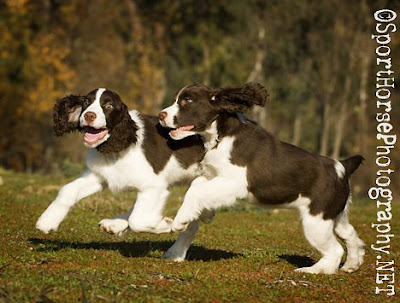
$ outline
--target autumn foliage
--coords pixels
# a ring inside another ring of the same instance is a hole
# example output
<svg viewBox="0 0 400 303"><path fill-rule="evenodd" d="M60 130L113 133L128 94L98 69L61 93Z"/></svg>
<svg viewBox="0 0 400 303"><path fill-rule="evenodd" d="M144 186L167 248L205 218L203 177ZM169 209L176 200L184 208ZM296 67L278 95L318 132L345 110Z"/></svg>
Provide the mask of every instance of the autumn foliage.
<svg viewBox="0 0 400 303"><path fill-rule="evenodd" d="M252 117L283 139L318 153L339 158L360 152L367 159L366 166L372 165L367 158L375 152L375 99L374 95L376 72L374 40L370 39L375 27L373 11L387 5L387 1L296 1L292 0L272 1L253 0L249 1L210 0L158 1L134 0L113 1L101 0L38 0L0 0L0 105L1 109L0 166L19 171L51 171L57 162L83 162L84 149L77 133L58 139L52 133L51 112L55 100L68 94L85 94L97 87L105 87L117 91L130 108L135 108L149 114L156 114L163 105L169 103L175 91L187 84L198 82L217 87L256 81L263 83L269 89L270 101L265 110L256 109ZM394 71L400 71L400 40L396 32L391 43ZM391 114L398 121L400 111L398 106ZM400 14L400 5L393 2L392 8ZM367 186L368 178L360 177L360 184ZM393 94L399 97L398 87ZM399 162L393 162L398 169Z"/></svg>

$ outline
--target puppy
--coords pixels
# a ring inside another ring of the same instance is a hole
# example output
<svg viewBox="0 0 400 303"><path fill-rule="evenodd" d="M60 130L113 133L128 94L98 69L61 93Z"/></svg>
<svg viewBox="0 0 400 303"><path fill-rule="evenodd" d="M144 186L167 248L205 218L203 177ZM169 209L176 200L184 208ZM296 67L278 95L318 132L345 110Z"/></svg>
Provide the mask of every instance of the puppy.
<svg viewBox="0 0 400 303"><path fill-rule="evenodd" d="M102 190L107 186L113 191L119 191L125 189L134 189L138 191L136 202L131 210L119 217L112 219L105 219L100 222L101 229L111 233L120 234L129 228L136 232L163 233L170 232L172 220L161 215L168 195L168 186L173 183L185 179L193 179L204 154L204 148L201 140L197 135L180 141L175 141L169 138L168 131L158 124L158 118L140 114L137 110L128 111L127 107L116 93L100 87L85 96L67 96L57 101L53 111L55 133L59 136L67 132L81 131L83 135L83 142L89 149L86 162L87 169L82 176L61 188L56 198L39 218L35 226L44 233L57 230L73 205L80 200ZM186 239L184 233L181 239ZM178 246L183 244L178 241Z"/></svg>
<svg viewBox="0 0 400 303"><path fill-rule="evenodd" d="M339 267L344 250L337 240L335 234L345 241L347 249L347 260L341 269L347 272L356 271L362 263L364 254L363 243L348 220L347 209L350 199L349 177L356 170L363 160L362 156L357 155L341 161L337 161L310 153L298 147L279 141L276 137L253 122L245 118L242 113L255 105L264 106L268 94L262 85L255 83L248 83L240 87L213 89L203 85L196 84L184 87L178 93L173 104L162 111L159 115L161 126L174 129L169 133L173 139L183 140L198 133L203 139L206 153L201 165L203 169L202 175L193 181L173 222L173 231L182 231L198 219L203 210L212 211L220 207L233 205L237 199L247 198L255 203L277 207L295 208L299 210L306 238L323 256L314 266L296 269L301 272L333 274Z"/></svg>

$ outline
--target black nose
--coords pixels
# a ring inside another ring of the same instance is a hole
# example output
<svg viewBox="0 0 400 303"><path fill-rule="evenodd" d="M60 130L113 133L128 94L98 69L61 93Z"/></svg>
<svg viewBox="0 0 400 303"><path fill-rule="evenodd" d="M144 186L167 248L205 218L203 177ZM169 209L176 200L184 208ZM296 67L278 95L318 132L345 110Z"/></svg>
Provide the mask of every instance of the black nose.
<svg viewBox="0 0 400 303"><path fill-rule="evenodd" d="M167 112L163 111L159 113L159 118L161 121L165 120L165 119L167 116L168 115Z"/></svg>
<svg viewBox="0 0 400 303"><path fill-rule="evenodd" d="M94 121L96 118L96 114L93 112L86 112L84 115L85 120L89 123Z"/></svg>

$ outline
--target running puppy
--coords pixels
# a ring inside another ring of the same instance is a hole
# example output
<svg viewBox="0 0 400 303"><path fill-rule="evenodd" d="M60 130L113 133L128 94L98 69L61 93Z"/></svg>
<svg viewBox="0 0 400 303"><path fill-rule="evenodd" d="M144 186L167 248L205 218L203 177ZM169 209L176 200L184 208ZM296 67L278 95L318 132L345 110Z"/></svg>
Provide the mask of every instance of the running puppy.
<svg viewBox="0 0 400 303"><path fill-rule="evenodd" d="M264 106L268 94L264 87L257 83L247 83L240 87L213 89L203 85L196 84L184 87L177 94L174 104L159 113L160 122L164 127L173 128L169 135L174 139L179 140L195 134L201 135L205 145L206 153L201 165L203 169L202 175L194 180L185 197L184 201L175 218L172 227L174 231L190 230L204 211L212 211L220 207L233 205L238 198L246 198L259 204L277 207L296 208L300 213L306 238L323 256L314 266L296 269L300 272L334 274L339 267L344 250L337 240L335 234L345 241L347 249L347 259L341 270L348 272L356 271L362 263L364 254L363 243L348 220L347 209L350 199L349 177L363 161L363 157L358 155L339 161L312 154L298 147L280 141L270 133L246 118L241 114L254 105ZM176 251L177 256L184 253Z"/></svg>
<svg viewBox="0 0 400 303"><path fill-rule="evenodd" d="M55 133L59 136L67 132L81 131L83 135L83 142L89 149L86 162L87 169L80 177L61 188L56 198L37 221L36 227L44 233L57 230L60 224L64 220L72 206L80 200L102 190L107 186L113 191L117 191L125 189L134 189L138 191L136 203L130 211L123 215L112 219L105 219L100 222L100 227L109 233L120 234L129 228L136 232L165 233L171 231L172 219L163 217L162 213L168 194L168 185L186 178L193 179L204 154L202 140L196 136L180 141L175 141L169 138L168 131L159 125L157 117L142 115L136 110L129 111L118 94L103 88L98 88L84 96L67 96L57 101L53 112Z"/></svg>

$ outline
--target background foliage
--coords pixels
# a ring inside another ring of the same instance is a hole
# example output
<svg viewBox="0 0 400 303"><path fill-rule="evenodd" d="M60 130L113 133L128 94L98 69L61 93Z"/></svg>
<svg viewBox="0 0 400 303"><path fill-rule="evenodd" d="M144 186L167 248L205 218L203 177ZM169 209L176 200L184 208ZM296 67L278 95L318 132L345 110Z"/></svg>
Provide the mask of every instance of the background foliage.
<svg viewBox="0 0 400 303"><path fill-rule="evenodd" d="M52 134L51 112L55 99L72 93L85 94L97 87L106 87L119 93L128 106L149 114L157 114L162 106L169 103L175 91L194 81L217 87L239 84L249 81L259 81L267 87L270 93L270 101L266 109L255 109L252 114L258 122L283 139L312 151L337 158L361 152L367 160L362 173L356 176L355 184L358 191L373 185L376 126L375 122L376 104L375 96L376 70L375 41L370 38L375 31L373 12L378 8L389 7L400 12L400 1L333 1L256 0L242 1L214 0L195 1L191 0L130 0L118 1L96 0L37 0L0 0L0 105L1 111L0 166L19 171L36 171L45 172L83 162L85 151L78 133L59 139ZM399 70L400 44L397 31L391 44L395 72ZM393 106L392 115L394 121L399 121L400 106ZM392 169L399 169L399 161L394 160ZM400 159L398 149L393 152L393 158ZM397 87L393 101L400 96Z"/></svg>

